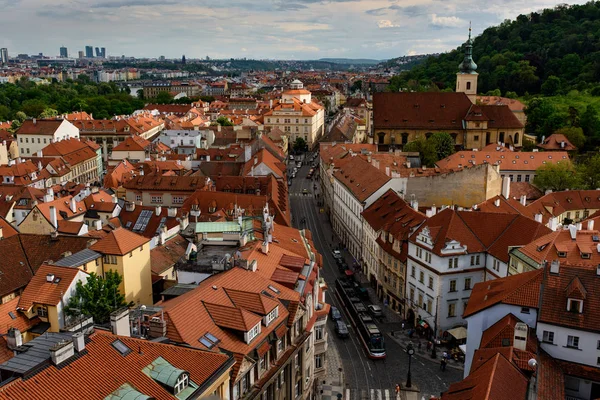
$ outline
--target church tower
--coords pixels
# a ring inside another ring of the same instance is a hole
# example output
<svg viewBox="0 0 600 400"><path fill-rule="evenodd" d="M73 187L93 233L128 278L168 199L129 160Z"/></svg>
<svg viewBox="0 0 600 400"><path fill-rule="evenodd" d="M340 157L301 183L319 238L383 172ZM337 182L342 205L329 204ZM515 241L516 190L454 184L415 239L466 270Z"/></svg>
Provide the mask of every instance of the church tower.
<svg viewBox="0 0 600 400"><path fill-rule="evenodd" d="M472 55L473 42L471 38L471 27L469 27L469 38L465 45L465 55L463 60L459 66L459 72L457 73L456 88L456 92L464 92L469 98L474 105L476 102L478 73L476 72L477 66L473 60Z"/></svg>

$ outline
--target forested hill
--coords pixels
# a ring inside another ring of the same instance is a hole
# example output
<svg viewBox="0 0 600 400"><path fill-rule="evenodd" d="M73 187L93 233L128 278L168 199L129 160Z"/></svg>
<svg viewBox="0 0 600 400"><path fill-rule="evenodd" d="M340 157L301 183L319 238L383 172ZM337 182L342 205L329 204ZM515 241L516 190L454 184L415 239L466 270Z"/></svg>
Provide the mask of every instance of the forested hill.
<svg viewBox="0 0 600 400"><path fill-rule="evenodd" d="M541 93L550 95L575 89L585 89L600 86L600 2L590 2L585 4L569 6L561 5L554 8L519 16L513 21L508 20L498 26L488 28L474 40L474 59L478 66L480 94L500 88L502 94L513 91L518 95ZM424 90L431 89L432 84L442 89L454 89L457 69L465 53L462 47L436 57L431 57L422 64L409 71L403 73L392 80L392 90L407 87Z"/></svg>

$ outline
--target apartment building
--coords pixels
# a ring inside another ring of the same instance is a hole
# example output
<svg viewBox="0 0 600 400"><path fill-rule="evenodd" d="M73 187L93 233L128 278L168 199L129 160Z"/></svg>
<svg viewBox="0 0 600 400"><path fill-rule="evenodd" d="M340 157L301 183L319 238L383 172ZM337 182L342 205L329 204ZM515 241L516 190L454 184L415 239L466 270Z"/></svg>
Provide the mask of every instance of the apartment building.
<svg viewBox="0 0 600 400"><path fill-rule="evenodd" d="M77 126L65 119L37 119L25 120L16 133L17 142L19 147L19 154L24 157L31 156L50 144L58 141L70 139L79 139L80 132Z"/></svg>
<svg viewBox="0 0 600 400"><path fill-rule="evenodd" d="M474 211L457 211L447 208L438 212L431 210L432 216L410 237L408 245L407 278L407 318L428 327L436 337L441 336L446 330L466 324L462 316L470 301L471 290L476 283L504 277L508 275L509 248L523 246L551 231L540 223L520 215L478 212Z"/></svg>
<svg viewBox="0 0 600 400"><path fill-rule="evenodd" d="M47 178L47 184L56 185L71 181L84 184L98 182L102 175L103 168L100 147L95 143L87 140L83 141L73 138L55 142L48 145L34 155L31 160L36 163L41 163L44 167L49 176Z"/></svg>

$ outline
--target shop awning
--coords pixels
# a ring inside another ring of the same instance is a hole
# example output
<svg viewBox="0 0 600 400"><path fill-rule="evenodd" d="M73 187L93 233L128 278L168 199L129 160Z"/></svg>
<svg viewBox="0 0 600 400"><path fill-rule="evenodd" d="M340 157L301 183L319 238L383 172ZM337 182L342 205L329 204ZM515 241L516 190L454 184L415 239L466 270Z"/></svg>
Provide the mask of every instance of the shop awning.
<svg viewBox="0 0 600 400"><path fill-rule="evenodd" d="M452 335L455 339L460 340L467 338L467 332L466 328L462 327L458 327L447 331L450 335Z"/></svg>

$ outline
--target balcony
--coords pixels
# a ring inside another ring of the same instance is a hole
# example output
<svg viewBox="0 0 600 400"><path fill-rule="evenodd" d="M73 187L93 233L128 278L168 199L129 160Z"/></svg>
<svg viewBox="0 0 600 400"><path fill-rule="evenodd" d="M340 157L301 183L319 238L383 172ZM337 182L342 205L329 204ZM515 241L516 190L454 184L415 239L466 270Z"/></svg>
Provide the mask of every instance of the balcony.
<svg viewBox="0 0 600 400"><path fill-rule="evenodd" d="M327 339L328 333L325 333L323 340L317 341L314 342L314 353L317 354L325 353L327 351L328 347Z"/></svg>

